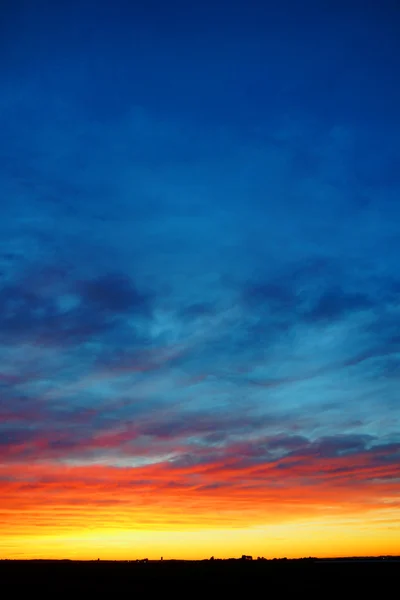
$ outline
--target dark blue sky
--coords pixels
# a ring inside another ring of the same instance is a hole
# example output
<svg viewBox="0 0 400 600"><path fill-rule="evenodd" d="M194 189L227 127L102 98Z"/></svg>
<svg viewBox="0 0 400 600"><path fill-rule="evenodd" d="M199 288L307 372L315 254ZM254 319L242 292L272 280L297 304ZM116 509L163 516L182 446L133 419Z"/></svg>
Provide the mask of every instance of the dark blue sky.
<svg viewBox="0 0 400 600"><path fill-rule="evenodd" d="M398 2L284 2L274 9L266 2L123 2L69 3L3 1L0 16L0 157L1 207L0 230L0 449L3 461L43 461L134 466L157 462L213 461L224 450L246 442L249 460L261 463L305 451L323 456L366 453L376 461L386 447L395 473L399 469L400 243L400 10ZM101 445L97 440L108 435L115 442Z"/></svg>

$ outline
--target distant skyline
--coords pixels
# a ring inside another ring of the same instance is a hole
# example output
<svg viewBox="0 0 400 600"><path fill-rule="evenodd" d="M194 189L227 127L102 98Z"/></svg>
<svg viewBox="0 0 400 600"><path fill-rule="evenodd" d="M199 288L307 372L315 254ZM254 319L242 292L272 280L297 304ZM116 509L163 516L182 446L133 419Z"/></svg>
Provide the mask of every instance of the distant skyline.
<svg viewBox="0 0 400 600"><path fill-rule="evenodd" d="M400 554L400 80L400 6L398 2L300 2L285 0L277 6L254 1L217 2L64 2L5 0L0 11L0 173L1 191L0 246L0 558L156 559L242 556L286 557Z"/></svg>

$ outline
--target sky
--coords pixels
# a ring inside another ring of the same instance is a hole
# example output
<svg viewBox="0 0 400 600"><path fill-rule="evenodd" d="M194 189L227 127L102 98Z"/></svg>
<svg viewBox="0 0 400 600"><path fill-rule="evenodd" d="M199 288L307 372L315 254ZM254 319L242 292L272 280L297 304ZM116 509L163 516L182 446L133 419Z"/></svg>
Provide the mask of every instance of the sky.
<svg viewBox="0 0 400 600"><path fill-rule="evenodd" d="M188 2L60 2L3 0L0 15L0 558L195 558L249 555L275 557L400 554L400 112L400 3L391 0L259 3L254 0Z"/></svg>

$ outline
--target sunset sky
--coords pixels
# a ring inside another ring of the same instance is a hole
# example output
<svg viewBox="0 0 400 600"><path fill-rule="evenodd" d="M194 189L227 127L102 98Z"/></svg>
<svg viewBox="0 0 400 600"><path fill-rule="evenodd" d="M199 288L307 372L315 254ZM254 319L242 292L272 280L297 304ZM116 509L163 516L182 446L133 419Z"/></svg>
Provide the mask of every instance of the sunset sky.
<svg viewBox="0 0 400 600"><path fill-rule="evenodd" d="M187 2L172 0L73 2L3 0L0 15L0 558L195 558L249 555L275 557L400 554L400 4L395 1L268 1L254 0Z"/></svg>

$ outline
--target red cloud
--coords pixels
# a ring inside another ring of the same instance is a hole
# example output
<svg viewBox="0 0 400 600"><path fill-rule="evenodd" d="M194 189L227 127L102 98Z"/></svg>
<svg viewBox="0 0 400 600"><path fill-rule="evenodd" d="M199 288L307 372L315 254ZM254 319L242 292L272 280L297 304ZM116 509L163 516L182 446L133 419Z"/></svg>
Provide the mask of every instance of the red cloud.
<svg viewBox="0 0 400 600"><path fill-rule="evenodd" d="M312 514L362 513L377 508L399 507L400 490L398 448L394 445L360 452L356 455L332 457L285 457L261 465L247 464L238 457L221 455L212 462L203 455L204 463L180 465L166 461L138 467L120 468L108 466L68 466L50 463L27 466L20 463L0 467L1 508L0 513L0 533L14 530L55 527L66 528L100 526L106 527L149 526L167 527L178 521L183 526L205 526L230 522L230 526L240 526L278 519L289 519Z"/></svg>

